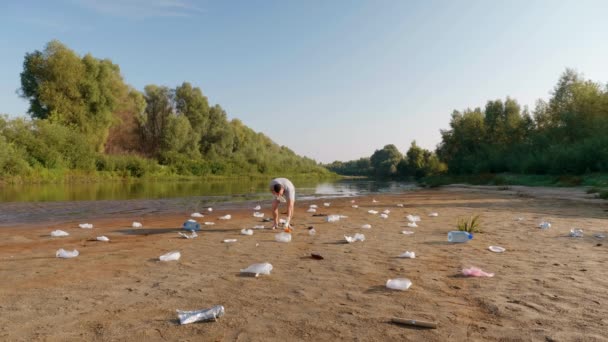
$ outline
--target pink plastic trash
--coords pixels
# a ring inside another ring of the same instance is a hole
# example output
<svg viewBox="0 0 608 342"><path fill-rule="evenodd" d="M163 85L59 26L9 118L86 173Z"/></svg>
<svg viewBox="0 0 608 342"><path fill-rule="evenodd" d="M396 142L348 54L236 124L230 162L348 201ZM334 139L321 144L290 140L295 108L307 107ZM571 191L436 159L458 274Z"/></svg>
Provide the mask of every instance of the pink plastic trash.
<svg viewBox="0 0 608 342"><path fill-rule="evenodd" d="M493 277L495 273L488 273L476 267L469 267L471 268L466 268L462 270L463 275L471 277Z"/></svg>

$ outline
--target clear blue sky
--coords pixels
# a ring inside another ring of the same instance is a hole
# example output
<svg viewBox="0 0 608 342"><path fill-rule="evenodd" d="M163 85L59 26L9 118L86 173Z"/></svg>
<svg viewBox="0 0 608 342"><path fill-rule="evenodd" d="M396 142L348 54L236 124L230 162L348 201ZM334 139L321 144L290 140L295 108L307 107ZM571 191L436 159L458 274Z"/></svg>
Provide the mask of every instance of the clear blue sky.
<svg viewBox="0 0 608 342"><path fill-rule="evenodd" d="M25 52L43 49L48 40L58 39L80 54L90 53L99 58L109 58L120 67L125 81L141 91L146 84L175 86L186 80L201 88L212 104L219 103L233 117L300 154L325 162L367 157L386 144L393 143L404 153L414 139L424 148L433 149L440 141L440 129L448 128L452 110L485 105L486 100L510 96L533 109L536 99L548 97L560 74L569 66L602 83L608 80L608 1L409 1L403 0L351 1L294 1L96 0L0 0L0 112L14 117L26 114L28 104L16 95Z"/></svg>

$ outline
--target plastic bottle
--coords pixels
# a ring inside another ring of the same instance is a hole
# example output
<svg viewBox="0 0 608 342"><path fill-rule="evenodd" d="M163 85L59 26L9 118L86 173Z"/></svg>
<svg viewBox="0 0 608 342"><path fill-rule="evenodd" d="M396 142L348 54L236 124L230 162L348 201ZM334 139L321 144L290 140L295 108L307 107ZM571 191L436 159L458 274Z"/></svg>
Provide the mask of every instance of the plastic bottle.
<svg viewBox="0 0 608 342"><path fill-rule="evenodd" d="M185 230L194 231L200 231L200 224L195 221L190 219L191 220L187 220L183 225L183 229Z"/></svg>
<svg viewBox="0 0 608 342"><path fill-rule="evenodd" d="M177 251L174 251L160 256L159 259L161 261L176 261L180 259L181 255L181 253Z"/></svg>
<svg viewBox="0 0 608 342"><path fill-rule="evenodd" d="M207 309L192 311L188 311L176 310L181 324L187 324L196 322L201 321L207 321L212 320L214 321L225 314L225 310L223 306L219 305L214 306L214 307Z"/></svg>
<svg viewBox="0 0 608 342"><path fill-rule="evenodd" d="M467 232L463 231L450 231L448 234L448 242L457 243L467 242L469 240L473 238L473 235Z"/></svg>
<svg viewBox="0 0 608 342"><path fill-rule="evenodd" d="M412 284L412 283L409 279L405 278L397 278L395 279L389 279L386 284L386 287L390 289L400 290L403 291L409 289L409 288Z"/></svg>
<svg viewBox="0 0 608 342"><path fill-rule="evenodd" d="M340 215L328 215L326 220L328 221L326 222L335 222L340 220Z"/></svg>

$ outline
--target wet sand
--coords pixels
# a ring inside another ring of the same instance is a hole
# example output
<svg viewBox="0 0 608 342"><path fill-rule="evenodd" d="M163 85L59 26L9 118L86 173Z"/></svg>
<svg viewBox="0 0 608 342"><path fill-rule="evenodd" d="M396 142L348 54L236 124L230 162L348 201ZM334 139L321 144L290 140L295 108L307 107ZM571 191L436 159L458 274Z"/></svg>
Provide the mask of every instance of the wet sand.
<svg viewBox="0 0 608 342"><path fill-rule="evenodd" d="M254 236L239 235L241 229L264 223L252 216L253 209L225 208L208 213L198 222L211 221L216 225L204 227L195 240L182 239L177 232L190 213L148 213L134 217L116 215L92 219L93 230L77 228L84 220L45 220L0 229L0 340L17 341L294 341L298 340L421 341L604 341L608 340L608 273L606 269L608 238L598 239L593 234L608 234L608 205L577 189L522 188L447 187L438 189L411 191L398 194L354 198L359 208L352 208L351 198L297 202L292 243L274 242L275 230L254 230ZM480 214L483 232L466 244L447 244L446 233L454 228L459 218ZM224 305L227 314L216 322L180 325L174 310L197 310L218 304ZM270 275L257 278L240 276L239 270L257 262L269 262L275 267ZM389 324L392 317L438 322L438 328L432 331ZM410 278L413 284L407 292L385 289L386 280L399 277ZM465 278L460 270L471 265L496 274L493 278ZM332 223L306 212L310 203L318 205L317 213L347 215L345 219ZM77 249L81 254L73 259L55 259L56 249ZM160 262L158 256L174 250L182 252L180 261ZM344 234L365 233L366 241L344 244ZM407 228L408 213L422 217L417 228ZM391 211L387 220L366 212L371 209ZM57 228L69 232L69 237L53 238L48 234ZM585 230L582 238L567 237L572 227ZM501 254L488 251L490 245L503 246L507 251ZM396 258L405 251L415 251L416 259ZM264 201L261 211L270 217L270 201ZM552 222L549 230L538 229L540 221ZM311 252L321 253L325 260L312 260ZM99 235L110 237L110 242L93 241ZM143 228L130 228L133 221L143 222ZM310 225L318 232L313 238L307 234ZM224 214L232 214L232 220L217 220ZM227 238L239 239L235 244L222 243ZM372 224L372 229L361 229L362 224ZM403 235L402 230L413 230L413 235ZM427 216L436 211L439 217Z"/></svg>

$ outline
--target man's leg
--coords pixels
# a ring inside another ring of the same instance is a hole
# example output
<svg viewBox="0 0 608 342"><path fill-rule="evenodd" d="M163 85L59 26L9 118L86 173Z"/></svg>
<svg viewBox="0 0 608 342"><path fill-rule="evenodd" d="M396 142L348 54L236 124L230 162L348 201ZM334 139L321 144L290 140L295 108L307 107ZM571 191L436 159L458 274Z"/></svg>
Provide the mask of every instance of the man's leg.
<svg viewBox="0 0 608 342"><path fill-rule="evenodd" d="M293 216L294 210L294 201L290 199L288 199L287 202L287 209L288 207L287 213L288 217L287 221L289 224L287 227L289 228L291 225L291 221Z"/></svg>
<svg viewBox="0 0 608 342"><path fill-rule="evenodd" d="M273 220L273 225L272 229L276 229L278 227L279 219L279 215L278 211L279 201L275 199L272 204Z"/></svg>

